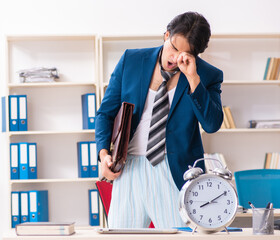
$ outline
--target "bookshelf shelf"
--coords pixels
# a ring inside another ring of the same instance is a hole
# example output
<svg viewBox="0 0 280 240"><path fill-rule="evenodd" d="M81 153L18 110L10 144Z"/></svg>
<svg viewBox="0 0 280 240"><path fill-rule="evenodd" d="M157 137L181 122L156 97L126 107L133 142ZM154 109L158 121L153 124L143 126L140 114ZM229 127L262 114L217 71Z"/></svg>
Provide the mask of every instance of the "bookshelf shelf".
<svg viewBox="0 0 280 240"><path fill-rule="evenodd" d="M257 128L259 129L253 128L236 128L234 129L221 129L217 132L214 134L231 133L280 133L280 129L270 128L272 129L265 129ZM201 133L203 134L207 134L202 128Z"/></svg>
<svg viewBox="0 0 280 240"><path fill-rule="evenodd" d="M270 80L254 81L228 81L226 80L221 84L225 86L236 85L236 86L243 85L279 85L280 87L280 81L278 80Z"/></svg>
<svg viewBox="0 0 280 240"><path fill-rule="evenodd" d="M95 132L95 130L77 130L75 131L72 130L68 131L26 131L22 132L18 131L14 132L9 132L9 136L16 136L33 135L48 135L65 134L94 134Z"/></svg>
<svg viewBox="0 0 280 240"><path fill-rule="evenodd" d="M8 87L12 89L13 88L23 88L48 87L80 87L89 86L96 87L96 84L94 83L87 82L83 83L67 82L49 82L51 83L45 82L47 83L26 83L12 84L8 84Z"/></svg>
<svg viewBox="0 0 280 240"><path fill-rule="evenodd" d="M99 178L73 178L69 179L36 179L18 180L10 180L10 184L22 184L39 183L68 183L85 182L94 182L99 180Z"/></svg>

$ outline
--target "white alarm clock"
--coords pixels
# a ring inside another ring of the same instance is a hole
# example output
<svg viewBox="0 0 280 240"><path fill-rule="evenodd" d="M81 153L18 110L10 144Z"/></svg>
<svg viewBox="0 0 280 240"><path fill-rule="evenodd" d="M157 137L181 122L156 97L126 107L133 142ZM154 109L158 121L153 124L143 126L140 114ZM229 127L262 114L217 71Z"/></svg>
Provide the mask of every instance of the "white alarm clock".
<svg viewBox="0 0 280 240"><path fill-rule="evenodd" d="M232 178L232 174L228 169L224 168L219 160L206 158L202 158L195 161L193 167L189 166L189 170L185 172L183 179L187 181L181 189L179 198L180 200L180 204L179 209L181 217L186 224L193 228L193 232L197 231L207 233L212 233L220 231L224 229L227 231L226 227L230 225L234 219L237 211L238 203L238 199L236 191L234 187L230 182ZM203 169L194 166L201 160L212 160L217 161L221 164L221 168L212 169L212 173L203 174Z"/></svg>

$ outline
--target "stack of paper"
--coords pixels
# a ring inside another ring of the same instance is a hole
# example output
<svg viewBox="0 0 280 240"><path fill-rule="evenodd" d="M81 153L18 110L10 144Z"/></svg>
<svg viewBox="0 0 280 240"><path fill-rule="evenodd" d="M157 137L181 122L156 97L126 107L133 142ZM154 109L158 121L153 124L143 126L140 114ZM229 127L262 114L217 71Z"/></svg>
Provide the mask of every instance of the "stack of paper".
<svg viewBox="0 0 280 240"><path fill-rule="evenodd" d="M54 82L56 78L57 79L59 78L58 73L56 68L50 68L41 67L37 68L33 68L29 69L21 70L17 73L19 73L20 81L23 82Z"/></svg>

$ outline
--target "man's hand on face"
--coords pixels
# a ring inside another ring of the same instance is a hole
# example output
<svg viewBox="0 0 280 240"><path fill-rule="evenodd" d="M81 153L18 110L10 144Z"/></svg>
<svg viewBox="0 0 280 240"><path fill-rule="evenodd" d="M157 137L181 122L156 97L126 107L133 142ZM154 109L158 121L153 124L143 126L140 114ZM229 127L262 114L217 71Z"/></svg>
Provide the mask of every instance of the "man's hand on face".
<svg viewBox="0 0 280 240"><path fill-rule="evenodd" d="M182 73L186 76L189 82L190 86L190 92L193 93L197 86L200 82L200 78L198 74L197 75L196 62L196 58L192 55L186 52L181 52L177 59L177 65Z"/></svg>

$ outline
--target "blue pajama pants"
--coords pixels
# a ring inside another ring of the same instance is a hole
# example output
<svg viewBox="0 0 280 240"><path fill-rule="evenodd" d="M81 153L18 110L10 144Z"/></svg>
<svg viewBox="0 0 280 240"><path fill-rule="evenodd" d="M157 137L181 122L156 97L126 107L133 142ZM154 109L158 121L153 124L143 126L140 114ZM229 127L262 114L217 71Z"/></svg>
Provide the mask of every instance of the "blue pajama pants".
<svg viewBox="0 0 280 240"><path fill-rule="evenodd" d="M108 224L110 228L147 228L152 220L155 227L160 228L185 227L186 225L181 219L179 212L179 191L173 180L166 155L164 161L161 162L154 167L150 163L145 156L128 155L126 164L120 177L114 180L113 185L112 196L108 218Z"/></svg>

